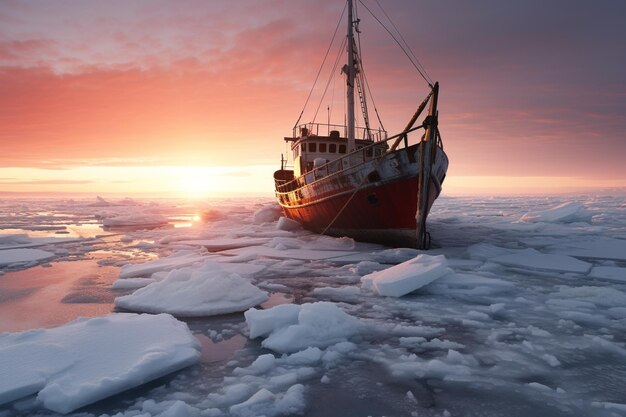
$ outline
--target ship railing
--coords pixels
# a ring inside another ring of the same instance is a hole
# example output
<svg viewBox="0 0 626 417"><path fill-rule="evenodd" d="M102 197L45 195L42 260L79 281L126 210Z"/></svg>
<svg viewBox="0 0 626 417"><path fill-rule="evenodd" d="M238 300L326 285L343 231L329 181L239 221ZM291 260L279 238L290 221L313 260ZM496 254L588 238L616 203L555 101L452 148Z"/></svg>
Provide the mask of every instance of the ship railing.
<svg viewBox="0 0 626 417"><path fill-rule="evenodd" d="M380 146L380 142L386 142L399 139L405 137L412 132L423 128L423 126L417 126L412 128L378 142L371 144L355 150L337 159L332 160L318 167L316 167L291 181L280 184L276 183L276 191L280 193L285 193L297 190L318 180L330 176L335 175L348 168L356 168L370 161L362 157L368 149L377 145ZM380 159L385 157L387 153L380 155L372 159ZM441 140L437 140L437 147L442 148ZM362 160L355 164L351 163L357 158Z"/></svg>
<svg viewBox="0 0 626 417"><path fill-rule="evenodd" d="M347 126L342 125L315 123L306 123L293 128L293 138L308 136L331 136L331 131L338 131L341 138L347 138ZM380 129L370 129L362 127L355 127L355 139L370 140L377 142L383 141L387 139L387 131Z"/></svg>

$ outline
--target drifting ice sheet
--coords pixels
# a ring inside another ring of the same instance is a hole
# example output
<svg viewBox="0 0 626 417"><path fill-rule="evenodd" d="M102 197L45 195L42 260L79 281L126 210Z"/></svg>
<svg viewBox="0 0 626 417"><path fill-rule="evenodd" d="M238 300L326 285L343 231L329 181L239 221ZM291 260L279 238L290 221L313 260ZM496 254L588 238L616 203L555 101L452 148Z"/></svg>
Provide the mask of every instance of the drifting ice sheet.
<svg viewBox="0 0 626 417"><path fill-rule="evenodd" d="M567 202L549 209L541 211L529 212L523 215L520 220L524 222L549 222L554 223L559 222L563 223L574 222L590 222L592 216L590 212L584 209L583 204L576 202Z"/></svg>
<svg viewBox="0 0 626 417"><path fill-rule="evenodd" d="M115 305L129 310L156 313L164 312L183 317L196 317L217 315L243 311L262 303L268 299L268 294L253 285L239 275L226 272L216 263L211 261L207 261L198 268L183 268L170 271L166 278L161 281L152 283L136 291L132 294L116 298Z"/></svg>
<svg viewBox="0 0 626 417"><path fill-rule="evenodd" d="M195 251L179 251L170 256L139 264L128 264L121 267L119 277L121 278L142 277L146 277L156 272L163 271L168 271L173 269L191 265L202 260L207 256Z"/></svg>
<svg viewBox="0 0 626 417"><path fill-rule="evenodd" d="M544 254L532 249L525 249L514 253L495 257L490 259L491 262L514 267L519 267L534 270L581 273L585 274L591 269L591 264L566 255Z"/></svg>
<svg viewBox="0 0 626 417"><path fill-rule="evenodd" d="M121 216L117 216L109 218L104 218L102 221L103 226L108 227L140 226L157 226L166 224L170 221L165 217L159 214L152 214L141 213L137 214L127 215Z"/></svg>
<svg viewBox="0 0 626 417"><path fill-rule="evenodd" d="M365 289L373 289L377 294L385 296L400 297L418 289L451 272L447 267L446 259L444 255L433 256L427 255L419 255L415 258L384 270L371 273L362 277L361 280Z"/></svg>
<svg viewBox="0 0 626 417"><path fill-rule="evenodd" d="M46 245L58 244L74 242L82 240L82 238L70 238L48 237L31 237L27 234L0 234L0 250L24 248L29 248Z"/></svg>
<svg viewBox="0 0 626 417"><path fill-rule="evenodd" d="M617 267L601 266L593 267L589 275L590 277L604 279L612 281L621 282L626 283L626 268Z"/></svg>
<svg viewBox="0 0 626 417"><path fill-rule="evenodd" d="M111 314L107 316L91 319L80 319L63 326L47 330L35 330L18 333L6 333L0 336L0 368L5 373L0 380L0 404L8 402L39 391L38 398L48 409L61 413L66 413L196 363L200 359L199 344L185 324L168 315Z"/></svg>
<svg viewBox="0 0 626 417"><path fill-rule="evenodd" d="M271 240L268 238L241 238L237 239L221 238L219 239L211 239L189 240L184 240L176 242L179 244L194 246L200 246L205 247L208 251L213 252L230 249L234 249L251 246L264 244Z"/></svg>
<svg viewBox="0 0 626 417"><path fill-rule="evenodd" d="M23 263L39 261L52 258L56 255L55 254L47 251L36 249L8 249L4 250L0 250L0 266L8 265L16 263Z"/></svg>
<svg viewBox="0 0 626 417"><path fill-rule="evenodd" d="M593 259L602 259L626 261L626 239L617 239L606 237L602 237L594 240L573 242L563 245L553 246L549 248L553 253L565 254L577 257Z"/></svg>

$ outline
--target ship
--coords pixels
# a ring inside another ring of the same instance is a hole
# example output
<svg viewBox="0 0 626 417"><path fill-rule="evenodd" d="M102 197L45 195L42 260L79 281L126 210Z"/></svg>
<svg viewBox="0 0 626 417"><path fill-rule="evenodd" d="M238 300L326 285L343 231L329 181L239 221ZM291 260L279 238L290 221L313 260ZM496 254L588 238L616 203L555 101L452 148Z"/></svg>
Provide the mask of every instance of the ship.
<svg viewBox="0 0 626 417"><path fill-rule="evenodd" d="M417 108L403 130L391 136L382 128L371 128L367 111L366 82L361 59L359 19L355 15L353 0L346 1L348 26L345 47L347 62L340 71L346 80L346 112L344 125L315 122L300 124L300 117L288 137L284 137L291 150L292 165L281 155L281 168L274 173L275 194L285 216L298 222L305 228L314 232L334 236L347 236L359 241L379 243L395 247L410 247L427 250L431 245L431 238L426 226L426 221L435 200L441 193L449 162L444 150L438 123L439 82L434 82L420 71L428 86L426 97L421 101L417 100ZM362 115L363 126L355 126L355 103L358 98Z"/></svg>

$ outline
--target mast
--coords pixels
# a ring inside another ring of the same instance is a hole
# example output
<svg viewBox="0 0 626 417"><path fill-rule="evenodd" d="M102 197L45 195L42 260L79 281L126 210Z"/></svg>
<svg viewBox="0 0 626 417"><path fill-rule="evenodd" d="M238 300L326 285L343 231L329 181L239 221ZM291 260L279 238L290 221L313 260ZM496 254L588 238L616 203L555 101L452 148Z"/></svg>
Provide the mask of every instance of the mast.
<svg viewBox="0 0 626 417"><path fill-rule="evenodd" d="M355 71L354 52L353 18L353 4L352 0L348 0L348 37L347 41L348 51L348 62L346 71L347 79L347 128L348 152L355 150L355 121L354 98Z"/></svg>

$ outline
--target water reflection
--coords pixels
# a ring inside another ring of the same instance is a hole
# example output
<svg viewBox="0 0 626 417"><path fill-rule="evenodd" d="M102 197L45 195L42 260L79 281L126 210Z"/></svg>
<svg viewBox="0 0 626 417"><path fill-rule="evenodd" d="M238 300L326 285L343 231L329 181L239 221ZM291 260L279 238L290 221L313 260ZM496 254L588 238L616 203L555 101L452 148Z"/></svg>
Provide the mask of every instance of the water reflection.
<svg viewBox="0 0 626 417"><path fill-rule="evenodd" d="M247 338L239 334L233 336L227 339L219 341L213 341L211 338L204 334L195 334L195 336L200 342L202 347L201 356L201 363L211 363L229 360L233 357L235 352L244 347L245 343L247 342Z"/></svg>
<svg viewBox="0 0 626 417"><path fill-rule="evenodd" d="M116 280L118 275L118 268L109 266L100 266L94 258L69 262L55 262L46 267L40 266L4 274L0 280L0 332L8 331L12 332L35 328L47 328L61 325L80 317L93 317L108 314L113 310L113 300L115 295L110 288L111 283Z"/></svg>

